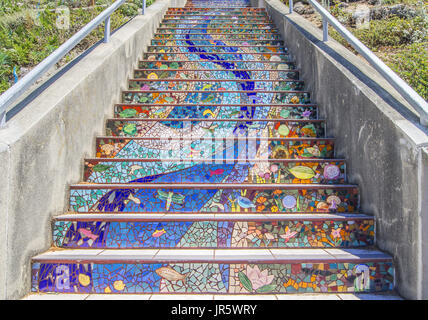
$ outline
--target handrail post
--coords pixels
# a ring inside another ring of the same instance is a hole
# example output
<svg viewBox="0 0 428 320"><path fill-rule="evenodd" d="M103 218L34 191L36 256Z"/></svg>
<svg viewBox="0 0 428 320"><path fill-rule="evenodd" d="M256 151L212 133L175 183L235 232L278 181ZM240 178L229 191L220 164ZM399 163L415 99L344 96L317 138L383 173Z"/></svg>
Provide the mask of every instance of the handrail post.
<svg viewBox="0 0 428 320"><path fill-rule="evenodd" d="M110 28L111 20L111 16L108 16L105 21L104 38L104 43L108 43L110 39Z"/></svg>
<svg viewBox="0 0 428 320"><path fill-rule="evenodd" d="M5 127L6 123L6 110L4 110L0 115L0 128L1 128Z"/></svg>
<svg viewBox="0 0 428 320"><path fill-rule="evenodd" d="M328 22L326 18L324 16L322 20L323 28L323 42L328 41Z"/></svg>
<svg viewBox="0 0 428 320"><path fill-rule="evenodd" d="M293 12L293 0L289 0L289 13L292 14Z"/></svg>
<svg viewBox="0 0 428 320"><path fill-rule="evenodd" d="M143 0L142 7L142 15L144 15L146 10L146 0Z"/></svg>

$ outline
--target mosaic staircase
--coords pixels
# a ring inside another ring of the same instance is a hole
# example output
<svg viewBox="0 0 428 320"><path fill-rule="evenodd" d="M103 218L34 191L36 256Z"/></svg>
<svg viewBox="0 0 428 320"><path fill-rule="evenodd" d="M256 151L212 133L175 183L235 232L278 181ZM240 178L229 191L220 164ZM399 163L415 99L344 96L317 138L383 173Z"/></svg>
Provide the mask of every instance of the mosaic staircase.
<svg viewBox="0 0 428 320"><path fill-rule="evenodd" d="M53 220L53 249L34 257L32 265L32 291L38 292L85 293L125 293L262 294L327 292L375 292L392 290L394 286L394 269L391 257L375 249L375 229L373 217L360 212L358 186L347 183L345 159L335 159L334 138L327 138L326 121L318 118L318 107L313 103L278 32L264 10L249 7L248 1L192 1L183 8L170 8L129 83L129 90L123 92L122 102L114 107L114 117L106 122L106 135L96 139L96 158L85 159L83 181L70 187L70 212Z"/></svg>

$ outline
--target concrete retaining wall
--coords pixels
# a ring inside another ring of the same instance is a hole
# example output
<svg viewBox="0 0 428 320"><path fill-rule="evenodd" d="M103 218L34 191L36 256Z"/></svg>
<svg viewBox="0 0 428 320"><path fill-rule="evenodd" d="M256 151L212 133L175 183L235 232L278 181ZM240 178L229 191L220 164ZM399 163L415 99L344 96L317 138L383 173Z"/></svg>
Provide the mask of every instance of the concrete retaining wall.
<svg viewBox="0 0 428 320"><path fill-rule="evenodd" d="M83 172L83 156L94 156L95 136L102 135L106 117L112 114L113 104L120 101L121 90L126 89L127 81L169 6L183 7L186 0L158 0L147 9L145 16L137 16L114 34L108 44L101 44L64 74L9 122L5 129L0 130L0 169L1 173L0 194L0 299L17 299L30 292L31 280L30 258L46 250L52 245L51 220L53 216L61 214L68 209L68 184L80 182Z"/></svg>
<svg viewBox="0 0 428 320"><path fill-rule="evenodd" d="M322 31L296 13L288 14L289 9L278 0L251 0L254 6L265 7L279 29L288 47L295 58L307 89L311 91L314 102L320 105L321 116L327 119L328 136L337 137L336 156L346 158L349 181L360 186L362 211L368 214L373 214L376 219L377 246L393 256L396 267L396 288L403 297L411 299L428 298L428 236L428 162L427 151L421 147L428 146L428 129L420 126L417 118L411 108L387 82L367 63L333 40L322 42Z"/></svg>

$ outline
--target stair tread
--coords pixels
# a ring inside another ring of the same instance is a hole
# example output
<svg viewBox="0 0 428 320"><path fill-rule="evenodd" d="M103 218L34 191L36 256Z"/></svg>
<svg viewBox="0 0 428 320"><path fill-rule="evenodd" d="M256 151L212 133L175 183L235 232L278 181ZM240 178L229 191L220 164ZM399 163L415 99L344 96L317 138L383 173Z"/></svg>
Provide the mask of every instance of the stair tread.
<svg viewBox="0 0 428 320"><path fill-rule="evenodd" d="M308 248L302 249L287 248L283 249L188 249L176 248L172 249L68 249L64 250L52 249L32 258L34 262L50 261L65 261L69 260L109 262L118 261L194 261L226 261L230 263L236 261L237 263L247 261L269 263L278 263L302 261L310 262L321 261L349 261L368 260L372 261L379 260L385 261L392 260L391 256L374 249L312 249Z"/></svg>
<svg viewBox="0 0 428 320"><path fill-rule="evenodd" d="M107 136L97 136L97 139L113 139L150 140L176 140L183 141L190 140L188 141L200 140L221 141L225 140L238 141L243 140L248 141L255 140L262 141L260 140L267 141L299 141L303 140L307 141L311 140L315 141L322 140L334 140L337 138L331 137L324 137L320 138L310 137L302 137L284 138L280 138L250 137L252 136L244 137L237 137L233 138L223 137L220 138L216 137L194 137L191 139L183 137L129 137Z"/></svg>
<svg viewBox="0 0 428 320"><path fill-rule="evenodd" d="M283 78L285 79L276 79L278 80L268 79L264 80L260 79L253 80L245 79L240 80L230 79L218 79L214 78L210 79L188 79L172 78L154 79L140 78L142 79L136 78L132 78L128 80L130 81L147 82L233 82L237 83L242 82L299 82L303 83L304 81L303 80L289 79ZM172 71L170 70L163 70L166 71ZM234 72L237 70L231 70ZM274 71L277 72L279 71Z"/></svg>
<svg viewBox="0 0 428 320"><path fill-rule="evenodd" d="M70 189L81 188L89 189L94 188L102 188L106 189L111 188L129 188L133 189L140 188L154 189L161 188L172 188L175 184L177 188L186 189L193 189L197 188L210 189L231 189L235 188L256 189L294 189L298 188L305 189L321 189L344 188L358 188L358 185L354 184L278 184L257 184L217 183L187 183L183 184L177 183L163 183L159 184L151 183L150 184L144 183L103 184L93 183L86 183L82 184L71 184Z"/></svg>
<svg viewBox="0 0 428 320"><path fill-rule="evenodd" d="M268 118L263 119L257 118L108 118L107 121L139 121L146 122L144 121L153 122L163 122L167 121L186 122L246 122L316 122L326 122L326 119L302 119Z"/></svg>
<svg viewBox="0 0 428 320"><path fill-rule="evenodd" d="M167 159L151 159L143 158L145 159L133 158L85 158L84 161L96 161L100 162L104 161L111 162L150 162L163 161L172 162L176 161L185 162L206 162L219 163L214 160L200 159L187 158ZM340 158L327 158L329 159L322 158L316 159L310 158L312 159L250 159L246 158L244 159L221 159L222 162L268 162L341 162L346 161L346 159Z"/></svg>
<svg viewBox="0 0 428 320"><path fill-rule="evenodd" d="M389 292L387 293L379 293L309 293L293 294L289 293L283 294L253 294L241 295L219 294L196 294L176 293L172 294L168 293L158 294L145 293L137 294L94 294L52 293L33 293L26 296L21 300L109 300L194 300L404 300L398 294Z"/></svg>
<svg viewBox="0 0 428 320"><path fill-rule="evenodd" d="M268 214L262 213L258 214L244 213L224 213L220 214L216 213L209 214L205 213L188 214L174 213L176 214L164 213L151 214L147 213L143 214L139 213L125 214L117 214L113 213L109 214L103 213L83 214L71 213L54 217L54 220L58 221L71 220L95 220L124 221L128 220L137 221L152 221L150 220L156 221L160 220L165 221L192 221L197 220L232 221L255 220L263 221L270 220L318 220L336 220L373 219L375 217L361 213L352 213L346 214L338 213L334 214L326 213L313 214L309 213L299 214L280 213L276 214Z"/></svg>

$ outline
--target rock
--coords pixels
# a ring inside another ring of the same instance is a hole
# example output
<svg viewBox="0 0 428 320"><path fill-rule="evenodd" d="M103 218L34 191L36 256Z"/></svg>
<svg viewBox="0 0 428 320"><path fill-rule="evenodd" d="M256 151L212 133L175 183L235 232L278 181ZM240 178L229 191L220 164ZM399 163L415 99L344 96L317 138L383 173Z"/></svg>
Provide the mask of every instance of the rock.
<svg viewBox="0 0 428 320"><path fill-rule="evenodd" d="M294 5L293 10L299 14L304 14L305 8L304 4L300 2L299 2Z"/></svg>
<svg viewBox="0 0 428 320"><path fill-rule="evenodd" d="M310 14L314 13L314 9L310 6L306 6L301 2L299 2L294 5L293 10L297 13L302 15L305 14Z"/></svg>
<svg viewBox="0 0 428 320"><path fill-rule="evenodd" d="M392 15L396 15L401 18L412 18L416 16L416 13L414 9L405 5L406 4L399 4L389 7L391 16Z"/></svg>
<svg viewBox="0 0 428 320"><path fill-rule="evenodd" d="M398 18L402 18L406 19L415 17L417 15L416 11L412 8L407 6L404 4L399 4L391 6L387 7L388 6L382 7L380 6L372 8L370 14L370 18L374 20L378 20L387 18L394 15L400 17Z"/></svg>

